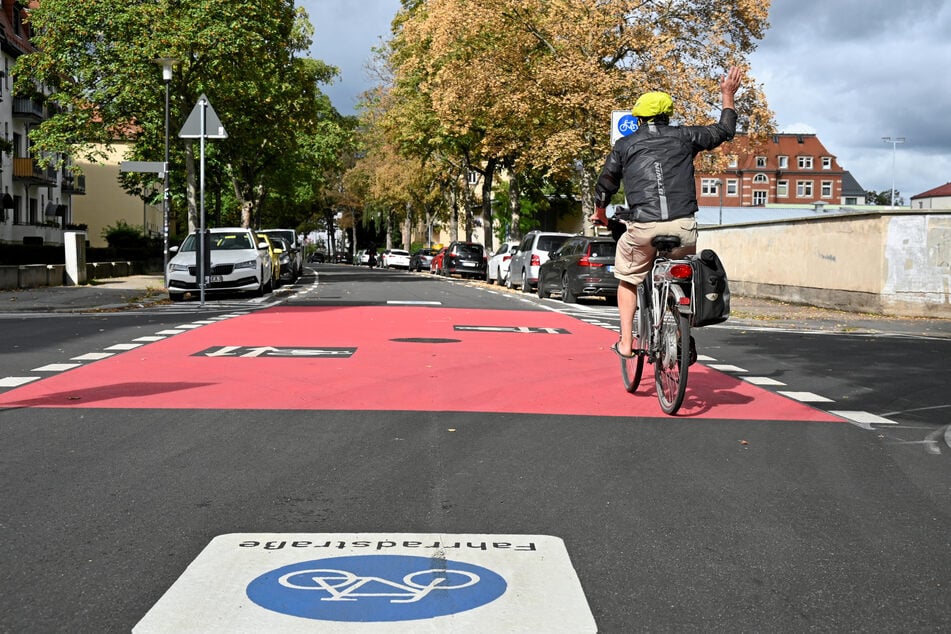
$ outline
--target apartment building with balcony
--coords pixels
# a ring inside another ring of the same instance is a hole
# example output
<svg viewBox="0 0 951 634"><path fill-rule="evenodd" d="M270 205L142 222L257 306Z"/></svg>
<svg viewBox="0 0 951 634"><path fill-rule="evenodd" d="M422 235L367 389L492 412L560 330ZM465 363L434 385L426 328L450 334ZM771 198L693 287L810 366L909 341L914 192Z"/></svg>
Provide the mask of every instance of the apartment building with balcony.
<svg viewBox="0 0 951 634"><path fill-rule="evenodd" d="M851 174L840 166L835 156L829 152L815 134L794 134L784 133L773 135L764 140L755 140L744 134L738 134L733 141L721 147L726 167L715 171L706 168L703 157L698 158L696 170L696 184L699 206L750 207L772 205L790 206L808 204L865 205L865 193Z"/></svg>
<svg viewBox="0 0 951 634"><path fill-rule="evenodd" d="M29 139L30 131L53 113L40 85L29 95L16 95L13 90L14 80L12 74L17 58L34 50L27 15L28 8L37 3L20 0L0 0L0 125L0 243L58 245L63 243L63 232L73 224L72 197L85 195L85 177L74 173L66 166L58 168L41 166L40 157L33 150Z"/></svg>

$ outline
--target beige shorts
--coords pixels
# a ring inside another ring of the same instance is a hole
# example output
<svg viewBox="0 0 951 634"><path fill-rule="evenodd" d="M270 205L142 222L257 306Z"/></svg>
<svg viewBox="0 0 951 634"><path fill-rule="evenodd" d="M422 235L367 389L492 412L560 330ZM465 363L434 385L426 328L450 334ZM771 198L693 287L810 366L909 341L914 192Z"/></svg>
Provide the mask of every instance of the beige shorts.
<svg viewBox="0 0 951 634"><path fill-rule="evenodd" d="M637 285L646 278L656 254L656 250L651 244L651 240L657 235L672 235L680 237L682 246L672 252L672 257L679 258L696 252L697 232L697 223L694 216L669 221L640 223L629 221L624 221L628 228L618 241L615 261L614 274L616 278Z"/></svg>

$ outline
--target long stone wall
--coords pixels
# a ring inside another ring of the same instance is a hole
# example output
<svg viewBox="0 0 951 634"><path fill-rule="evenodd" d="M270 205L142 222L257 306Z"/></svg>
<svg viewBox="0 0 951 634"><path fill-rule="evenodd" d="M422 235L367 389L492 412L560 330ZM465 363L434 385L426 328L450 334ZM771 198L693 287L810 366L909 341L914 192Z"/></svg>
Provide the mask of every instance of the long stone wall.
<svg viewBox="0 0 951 634"><path fill-rule="evenodd" d="M53 265L39 264L37 265L0 265L0 289L34 288L44 286L59 286L67 284L64 264ZM145 267L142 262L120 261L114 262L89 262L85 263L87 280L103 279L128 276L144 272Z"/></svg>
<svg viewBox="0 0 951 634"><path fill-rule="evenodd" d="M719 254L726 267L734 293L852 311L892 315L951 318L951 210L911 211L896 210L884 212L832 215L799 219L701 228L698 248L712 248Z"/></svg>

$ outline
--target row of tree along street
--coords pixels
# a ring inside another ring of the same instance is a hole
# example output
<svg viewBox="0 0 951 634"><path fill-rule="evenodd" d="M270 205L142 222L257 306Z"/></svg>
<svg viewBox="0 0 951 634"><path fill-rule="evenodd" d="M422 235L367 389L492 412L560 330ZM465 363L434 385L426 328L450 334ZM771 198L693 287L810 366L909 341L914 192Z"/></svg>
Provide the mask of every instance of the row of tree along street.
<svg viewBox="0 0 951 634"><path fill-rule="evenodd" d="M44 0L29 14L37 51L19 57L14 70L18 94L39 94L57 107L31 134L34 152L43 156L104 157L104 149L117 141L132 142L129 160L157 160L164 149L164 87L155 58L173 58L176 64L170 86L171 130L177 131L202 93L209 95L229 138L207 144L207 187L211 198L209 220L212 225L287 226L302 230L342 228L351 232L351 247L368 240L411 248L414 232L437 224L448 227L452 239L469 234L479 206L488 250L496 237L520 235L548 212L552 200L580 200L585 218L593 207L593 182L609 149L611 111L629 108L640 92L663 89L675 96L678 121L705 124L718 115L719 79L729 66L749 67L746 60L766 31L769 0L685 0L668 3L511 0L404 0L393 20L391 37L372 52L377 84L363 95L358 116L342 116L319 88L336 77L338 69L305 56L315 32L307 14L290 0L232 0L78 3L73 0ZM197 225L197 142L173 138L171 160L171 206L182 232ZM748 74L737 104L742 129L753 134L770 132L773 120L760 87ZM131 193L155 197L148 177L126 173L120 178ZM478 191L470 185L472 173L480 175ZM507 175L503 188L496 185L502 171Z"/></svg>

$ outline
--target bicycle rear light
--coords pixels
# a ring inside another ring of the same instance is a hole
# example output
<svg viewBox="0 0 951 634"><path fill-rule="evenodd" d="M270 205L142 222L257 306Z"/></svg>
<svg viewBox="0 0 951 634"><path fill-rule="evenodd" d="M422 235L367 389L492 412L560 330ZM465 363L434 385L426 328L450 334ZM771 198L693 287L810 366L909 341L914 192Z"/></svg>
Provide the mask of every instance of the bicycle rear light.
<svg viewBox="0 0 951 634"><path fill-rule="evenodd" d="M689 280L692 276L692 267L688 264L675 264L669 268L669 273L670 277L677 280Z"/></svg>

